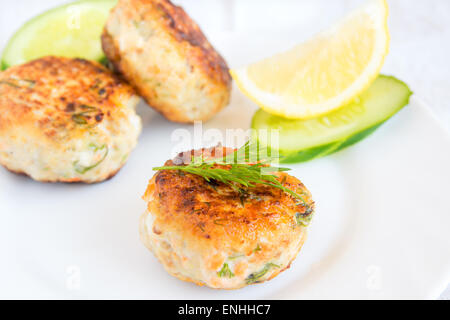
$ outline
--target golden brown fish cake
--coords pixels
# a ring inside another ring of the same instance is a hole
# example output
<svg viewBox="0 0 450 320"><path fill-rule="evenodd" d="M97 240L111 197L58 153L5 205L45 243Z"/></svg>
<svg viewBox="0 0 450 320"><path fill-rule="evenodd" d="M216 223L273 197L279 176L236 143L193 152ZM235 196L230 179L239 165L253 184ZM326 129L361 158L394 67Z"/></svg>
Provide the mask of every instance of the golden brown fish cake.
<svg viewBox="0 0 450 320"><path fill-rule="evenodd" d="M118 4L112 11L106 24L102 38L103 48L108 58L118 71L132 84L147 103L161 113L170 120L178 122L193 122L197 120L208 120L229 103L231 86L231 77L226 63L208 41L198 26L185 12L182 8L174 5L169 0L119 0Z"/></svg>
<svg viewBox="0 0 450 320"><path fill-rule="evenodd" d="M0 73L0 163L11 171L25 174L38 181L55 182L85 182L90 183L102 181L114 175L124 164L128 155L135 146L141 129L141 122L134 110L139 99L132 88L100 64L80 59L45 57L20 66L16 66Z"/></svg>
<svg viewBox="0 0 450 320"><path fill-rule="evenodd" d="M299 252L306 238L307 225L313 214L314 206L310 193L299 180L285 173L277 173L278 180L286 187L302 195L304 202L294 198L283 191L269 186L259 185L249 189L244 193L237 192L228 186L218 182L209 183L202 177L178 171L159 171L151 180L143 199L148 202L147 210L141 219L140 231L142 241L156 256L170 274L180 279L213 288L224 289L235 289L272 279L284 270L288 268ZM166 166L174 166L174 161L167 161Z"/></svg>

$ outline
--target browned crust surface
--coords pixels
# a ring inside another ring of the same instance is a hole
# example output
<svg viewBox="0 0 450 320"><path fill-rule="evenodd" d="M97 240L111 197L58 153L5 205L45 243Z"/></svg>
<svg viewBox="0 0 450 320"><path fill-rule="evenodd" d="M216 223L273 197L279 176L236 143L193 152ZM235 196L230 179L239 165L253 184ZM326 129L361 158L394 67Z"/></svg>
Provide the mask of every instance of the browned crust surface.
<svg viewBox="0 0 450 320"><path fill-rule="evenodd" d="M231 78L227 64L223 58L213 47L207 39L199 27L187 14L182 7L177 6L168 0L153 0L154 5L164 19L165 28L179 43L188 43L192 48L194 53L188 57L196 66L200 66L209 77L230 87ZM144 0L138 0L142 2Z"/></svg>
<svg viewBox="0 0 450 320"><path fill-rule="evenodd" d="M212 46L199 27L186 13L182 8L174 5L169 0L120 0L112 12L102 36L102 43L103 49L109 60L116 70L123 75L148 104L167 118L172 121L183 123L191 123L197 120L208 120L230 102L231 78L228 67L224 59ZM152 36L148 38L142 37L142 44L137 45L135 41L124 45L131 32L135 36L140 34L137 28L143 24L152 32ZM153 63L152 55L158 56L168 51L178 53L177 57L164 62L164 65ZM190 92L187 96L188 101L181 98L175 102L173 96L179 95L179 82L184 82L184 88L188 88ZM177 65L177 70L173 69L167 70L167 65ZM157 49L151 46L154 42L158 43ZM143 73L144 65L151 61ZM192 103L194 95L197 102ZM176 73L177 80L172 80ZM176 82L175 88L171 82ZM117 37L121 37L120 44ZM141 54L146 51L146 55Z"/></svg>
<svg viewBox="0 0 450 320"><path fill-rule="evenodd" d="M134 90L117 76L99 64L81 59L73 59L57 57L44 57L19 66L15 66L0 74L0 132L19 125L23 126L27 124L34 128L37 122L40 131L47 137L56 141L60 138L67 137L73 138L106 119L113 119L120 103L126 101L134 95ZM82 120L83 126L78 125Z"/></svg>
<svg viewBox="0 0 450 320"><path fill-rule="evenodd" d="M305 230L296 225L295 214L313 214L314 206L311 195L302 182L296 178L285 173L277 173L277 179L286 187L304 196L305 204L281 190L269 186L259 185L250 188L243 193L235 191L231 187L216 181L208 182L200 176L173 170L159 171L149 183L144 199L154 199L148 203L148 210L157 216L157 224L162 225L167 230L178 230L184 234L186 239L212 245L218 249L226 249L225 246L244 249L250 254L258 244L258 239L265 238L272 243L273 248L262 248L261 252L271 252L276 247L289 243ZM171 166L175 163L170 159L165 165ZM228 166L219 166L226 170Z"/></svg>

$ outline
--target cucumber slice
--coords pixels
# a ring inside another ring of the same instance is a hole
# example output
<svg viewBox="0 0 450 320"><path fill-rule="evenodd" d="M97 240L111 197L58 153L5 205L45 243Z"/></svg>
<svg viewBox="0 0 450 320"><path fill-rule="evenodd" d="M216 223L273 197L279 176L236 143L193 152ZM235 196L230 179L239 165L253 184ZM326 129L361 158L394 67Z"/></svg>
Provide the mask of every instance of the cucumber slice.
<svg viewBox="0 0 450 320"><path fill-rule="evenodd" d="M101 45L100 39L102 31L110 10L117 2L117 0L84 0L65 5L46 12L32 19L19 29L11 39L7 45L2 57L1 66L3 70L14 65L20 64L45 56L53 55L74 58L83 58L91 60L102 61L105 57Z"/></svg>
<svg viewBox="0 0 450 320"><path fill-rule="evenodd" d="M265 134L258 134L258 130L279 129L279 153L282 162L287 163L303 162L337 152L358 142L372 133L393 115L409 103L409 99L412 93L406 84L393 77L380 75L365 92L351 103L335 111L320 117L306 120L291 120L272 115L262 110L258 110L252 119L252 127L258 135L259 142L263 145L270 146L270 142Z"/></svg>

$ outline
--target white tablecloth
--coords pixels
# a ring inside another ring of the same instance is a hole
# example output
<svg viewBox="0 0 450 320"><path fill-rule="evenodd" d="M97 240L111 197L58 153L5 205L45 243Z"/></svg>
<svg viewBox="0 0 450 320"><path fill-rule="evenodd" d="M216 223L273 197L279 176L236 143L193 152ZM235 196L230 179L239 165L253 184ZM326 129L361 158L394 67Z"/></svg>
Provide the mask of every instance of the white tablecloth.
<svg viewBox="0 0 450 320"><path fill-rule="evenodd" d="M392 38L390 54L386 62L383 72L393 74L408 83L417 96L431 107L441 124L450 131L450 0L389 0L391 12L390 19L390 29ZM174 0L174 2L182 5L197 21L209 36L217 32L245 32L252 33L297 32L305 37L324 28L346 12L364 1L359 0L207 0ZM0 13L0 50L5 45L15 29L30 18L51 7L68 2L63 0L18 0L14 1L0 0L2 9ZM441 299L450 299L450 287L441 295Z"/></svg>

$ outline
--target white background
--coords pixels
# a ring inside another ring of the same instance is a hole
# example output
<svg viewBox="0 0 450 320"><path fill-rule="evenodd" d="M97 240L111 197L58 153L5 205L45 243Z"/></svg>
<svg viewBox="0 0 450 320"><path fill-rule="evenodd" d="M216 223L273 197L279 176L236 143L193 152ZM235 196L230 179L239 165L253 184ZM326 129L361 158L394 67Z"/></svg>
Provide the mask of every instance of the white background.
<svg viewBox="0 0 450 320"><path fill-rule="evenodd" d="M385 66L385 72L392 74L408 83L418 98L430 106L441 123L450 131L450 23L450 0L389 0L390 10L391 51ZM271 34L283 32L300 41L322 29L359 4L364 0L193 0L178 0L173 2L181 4L201 26L214 44L214 33L233 32L267 35L267 43L271 41ZM25 21L47 9L69 1L59 0L0 0L0 49L4 47L12 33ZM285 49L274 47L271 52L261 53L261 57ZM450 299L450 292L448 288L441 298Z"/></svg>

